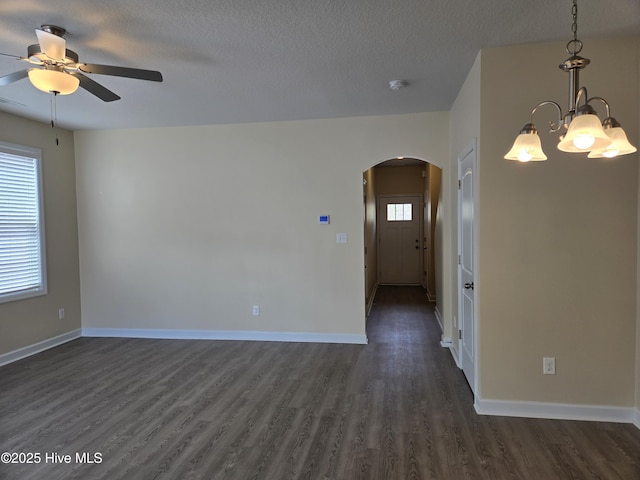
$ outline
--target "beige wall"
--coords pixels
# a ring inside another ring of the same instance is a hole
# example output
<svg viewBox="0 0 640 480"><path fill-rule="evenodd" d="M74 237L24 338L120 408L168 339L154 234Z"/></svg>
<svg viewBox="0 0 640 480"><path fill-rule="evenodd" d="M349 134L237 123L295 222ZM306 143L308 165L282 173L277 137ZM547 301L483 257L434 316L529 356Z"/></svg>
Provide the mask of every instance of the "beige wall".
<svg viewBox="0 0 640 480"><path fill-rule="evenodd" d="M55 134L50 126L0 112L0 141L42 149L42 157L48 289L48 295L0 304L0 354L4 354L80 328L80 302L77 227L73 136L71 132L61 129L56 130L60 141L59 147L55 145ZM58 308L65 308L65 317L62 321L58 319Z"/></svg>
<svg viewBox="0 0 640 480"><path fill-rule="evenodd" d="M405 194L412 194L423 195L424 183L423 173L428 164L416 166L386 167L388 166L379 166L374 169L376 177L376 195L382 195Z"/></svg>
<svg viewBox="0 0 640 480"><path fill-rule="evenodd" d="M556 100L565 108L568 77L556 67L566 56L563 43L488 49L481 54L481 146L479 158L480 217L477 304L480 338L480 397L487 399L519 400L594 405L633 406L636 387L637 262L638 182L638 154L612 160L588 159L583 155L562 154L555 147L554 136L545 132L547 122L555 118L555 111L542 109L535 117L549 161L524 165L502 159L522 125L530 119L528 113L535 104L546 99ZM638 145L638 41L621 39L586 42L582 54L593 62L582 74L580 82L588 87L590 96L604 96L612 106L612 114L624 125L632 143ZM542 375L543 356L557 357L557 376Z"/></svg>
<svg viewBox="0 0 640 480"><path fill-rule="evenodd" d="M372 166L394 156L412 156L448 168L448 113L438 113L219 126L75 132L83 328L179 329L364 334L363 218L362 173ZM318 214L331 214L331 226L318 226ZM335 233L348 233L348 245L336 245ZM259 318L250 315L253 303L262 306Z"/></svg>
<svg viewBox="0 0 640 480"><path fill-rule="evenodd" d="M436 259L435 239L436 233L436 222L441 186L442 169L430 164L429 163L427 176L428 180L428 186L425 192L427 206L425 212L426 221L425 236L428 240L427 256L430 257L425 261L426 266L427 276L426 287L429 298L433 301L437 298L436 293L436 268L435 270ZM441 252L438 252L439 257Z"/></svg>

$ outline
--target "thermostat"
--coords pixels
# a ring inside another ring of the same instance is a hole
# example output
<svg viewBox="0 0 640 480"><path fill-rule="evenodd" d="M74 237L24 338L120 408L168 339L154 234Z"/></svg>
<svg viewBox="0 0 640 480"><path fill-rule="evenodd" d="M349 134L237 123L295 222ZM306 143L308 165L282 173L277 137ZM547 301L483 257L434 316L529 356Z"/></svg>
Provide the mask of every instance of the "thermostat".
<svg viewBox="0 0 640 480"><path fill-rule="evenodd" d="M327 225L330 224L330 216L328 215L320 215L319 218L319 224L323 225Z"/></svg>

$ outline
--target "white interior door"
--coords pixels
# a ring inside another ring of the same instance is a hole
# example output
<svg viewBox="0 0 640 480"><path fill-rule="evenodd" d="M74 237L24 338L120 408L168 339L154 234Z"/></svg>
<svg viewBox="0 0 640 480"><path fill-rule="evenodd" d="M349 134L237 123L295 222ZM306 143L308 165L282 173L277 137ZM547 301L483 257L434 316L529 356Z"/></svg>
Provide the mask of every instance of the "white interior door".
<svg viewBox="0 0 640 480"><path fill-rule="evenodd" d="M472 146L468 147L459 158L459 200L458 204L459 234L459 277L460 286L459 290L460 342L460 358L463 371L473 392L476 392L475 378L476 360L475 298L474 271L474 244L475 240L474 223L474 209L475 205L474 186L475 150L475 141Z"/></svg>
<svg viewBox="0 0 640 480"><path fill-rule="evenodd" d="M420 195L413 196L379 196L378 236L379 244L379 284L404 284L419 285L421 281L421 237L420 233L421 219L423 214L420 209L421 201Z"/></svg>

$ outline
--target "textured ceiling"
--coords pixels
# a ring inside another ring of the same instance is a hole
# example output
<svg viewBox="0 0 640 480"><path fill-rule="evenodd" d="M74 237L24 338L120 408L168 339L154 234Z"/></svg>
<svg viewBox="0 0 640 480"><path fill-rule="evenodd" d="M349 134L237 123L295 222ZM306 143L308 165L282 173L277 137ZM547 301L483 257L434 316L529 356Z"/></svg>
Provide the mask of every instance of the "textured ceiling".
<svg viewBox="0 0 640 480"><path fill-rule="evenodd" d="M165 82L157 83L99 75L90 76L123 98L107 104L83 90L57 99L58 125L73 129L125 128L307 119L449 110L479 50L484 47L571 39L571 0L212 0L17 0L0 2L0 52L25 56L27 46L37 42L33 29L45 23L67 28L67 48L78 52L80 61L161 70ZM640 0L580 0L578 37L585 40L584 55L588 57L588 38L623 35L638 35L640 31ZM0 88L0 109L48 123L50 114L50 95L37 90L26 79ZM7 57L0 57L0 75L23 69L26 64ZM405 79L410 86L396 92L388 88L389 80ZM551 67L564 59L565 53L559 50L557 58L549 59Z"/></svg>

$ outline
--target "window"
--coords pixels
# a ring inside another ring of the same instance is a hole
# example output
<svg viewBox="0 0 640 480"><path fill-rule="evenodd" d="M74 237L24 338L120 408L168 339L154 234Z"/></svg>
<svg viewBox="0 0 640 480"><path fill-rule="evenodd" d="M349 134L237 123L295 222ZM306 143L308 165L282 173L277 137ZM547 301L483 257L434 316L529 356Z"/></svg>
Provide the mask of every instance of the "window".
<svg viewBox="0 0 640 480"><path fill-rule="evenodd" d="M407 203L405 204L387 204L387 221L412 221L412 203Z"/></svg>
<svg viewBox="0 0 640 480"><path fill-rule="evenodd" d="M40 150L0 142L0 303L46 294L46 272L41 173L41 155Z"/></svg>

